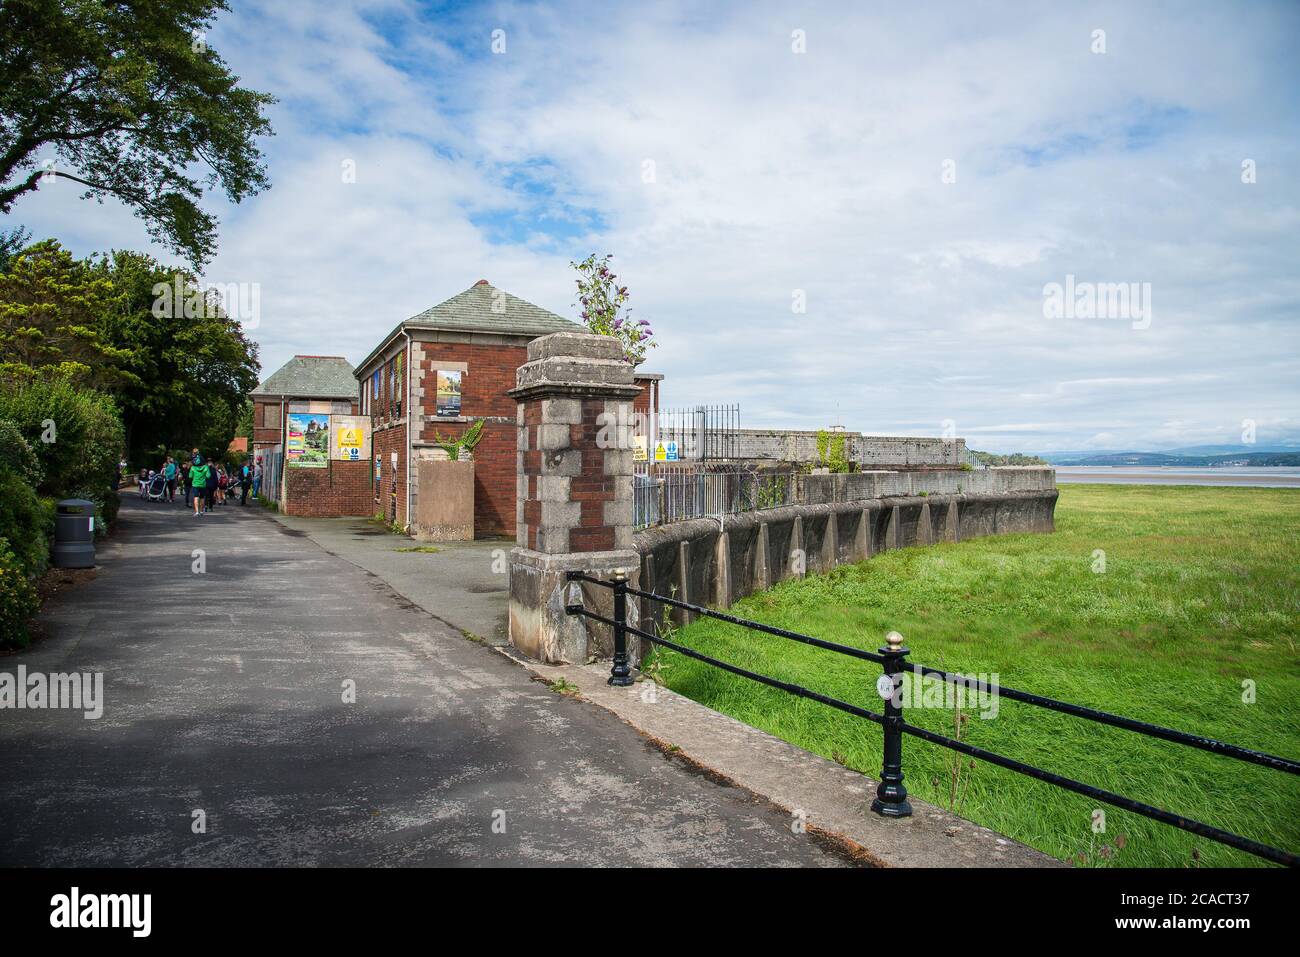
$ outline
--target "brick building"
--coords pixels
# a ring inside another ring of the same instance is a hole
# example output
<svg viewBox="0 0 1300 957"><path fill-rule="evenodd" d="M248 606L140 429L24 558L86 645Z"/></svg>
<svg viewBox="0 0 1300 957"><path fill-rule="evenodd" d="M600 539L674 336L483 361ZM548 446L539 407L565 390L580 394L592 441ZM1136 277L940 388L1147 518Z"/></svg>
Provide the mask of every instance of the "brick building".
<svg viewBox="0 0 1300 957"><path fill-rule="evenodd" d="M484 420L483 435L472 456L474 463L474 515L476 536L515 535L517 476L517 403L507 392L515 387L517 369L526 362L529 341L554 332L583 330L575 323L478 280L471 288L397 325L355 369L361 392L361 411L372 419L374 465L377 476L375 508L400 525L418 525L420 495L437 495L437 488L420 488L419 462L447 457L436 441L459 436L477 420ZM647 410L658 405L657 377L639 376L640 404Z"/></svg>
<svg viewBox="0 0 1300 957"><path fill-rule="evenodd" d="M367 429L353 428L355 453L350 450L351 434L340 449L339 427L362 425L351 417L360 416L358 389L352 366L344 357L296 355L252 391L253 411L253 461L260 460L263 468L262 494L289 514L324 517L373 514L374 483ZM351 453L352 459L339 457Z"/></svg>

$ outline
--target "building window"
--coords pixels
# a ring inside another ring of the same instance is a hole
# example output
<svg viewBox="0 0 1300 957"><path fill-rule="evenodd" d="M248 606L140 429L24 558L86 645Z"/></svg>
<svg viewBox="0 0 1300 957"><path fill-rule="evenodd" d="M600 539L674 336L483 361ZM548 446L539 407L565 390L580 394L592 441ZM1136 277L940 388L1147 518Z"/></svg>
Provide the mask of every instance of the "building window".
<svg viewBox="0 0 1300 957"><path fill-rule="evenodd" d="M462 392L462 372L450 370L436 370L436 416L460 416L462 408L461 402Z"/></svg>
<svg viewBox="0 0 1300 957"><path fill-rule="evenodd" d="M405 390L403 376L403 354L399 353L394 361L394 380L395 412L396 416L400 418L402 414L402 397Z"/></svg>

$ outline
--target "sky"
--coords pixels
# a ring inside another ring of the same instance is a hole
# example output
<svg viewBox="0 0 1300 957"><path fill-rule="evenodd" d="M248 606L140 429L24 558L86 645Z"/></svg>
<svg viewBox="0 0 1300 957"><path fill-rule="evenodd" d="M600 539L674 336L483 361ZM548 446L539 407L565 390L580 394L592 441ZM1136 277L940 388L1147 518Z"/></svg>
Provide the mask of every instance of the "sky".
<svg viewBox="0 0 1300 957"><path fill-rule="evenodd" d="M275 134L262 142L273 188L234 207L216 195L204 204L221 218L220 251L203 276L208 283L257 283L260 311L253 329L267 375L297 352L362 358L398 323L483 279L562 315L577 318L571 261L610 252L636 318L649 318L660 343L642 368L664 374L662 404L739 403L744 427L844 428L876 434L965 436L970 447L1000 452L1238 444L1250 425L1260 446L1300 442L1300 3L948 4L584 3L233 2L205 38L247 85L279 98L269 112ZM125 207L79 200L76 185L59 179L17 204L8 219L84 254L115 248L146 249L171 262ZM1121 284L1143 308L1092 318L1073 299L1092 283ZM1070 308L1053 310L1054 285L1072 290Z"/></svg>

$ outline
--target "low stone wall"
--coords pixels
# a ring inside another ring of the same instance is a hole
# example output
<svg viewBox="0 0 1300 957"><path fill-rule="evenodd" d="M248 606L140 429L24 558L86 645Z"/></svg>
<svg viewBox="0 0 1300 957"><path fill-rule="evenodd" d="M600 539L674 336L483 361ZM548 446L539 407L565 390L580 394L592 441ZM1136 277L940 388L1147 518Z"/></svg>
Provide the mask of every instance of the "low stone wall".
<svg viewBox="0 0 1300 957"><path fill-rule="evenodd" d="M1055 470L1049 467L1012 467L980 468L970 470L942 469L909 471L877 470L850 473L796 476L794 494L796 501L809 504L848 502L892 496L913 496L965 494L997 494L1022 491L1046 491L1055 489Z"/></svg>
<svg viewBox="0 0 1300 957"><path fill-rule="evenodd" d="M642 590L720 609L745 596L763 590L780 581L826 571L838 565L857 562L890 549L1003 534L1053 532L1057 493L1053 487L950 494L900 495L796 505L716 519L696 519L642 530L634 536L634 546L640 555L639 586ZM658 623L663 605L643 599L638 613L641 622ZM674 609L672 617L677 624L689 623L691 615ZM987 480L1031 484L1033 478Z"/></svg>
<svg viewBox="0 0 1300 957"><path fill-rule="evenodd" d="M965 439L954 438L872 436L853 432L843 432L846 442L846 455L862 469L895 468L957 468L970 460ZM736 459L806 463L818 461L817 431L768 429L740 429L736 438Z"/></svg>

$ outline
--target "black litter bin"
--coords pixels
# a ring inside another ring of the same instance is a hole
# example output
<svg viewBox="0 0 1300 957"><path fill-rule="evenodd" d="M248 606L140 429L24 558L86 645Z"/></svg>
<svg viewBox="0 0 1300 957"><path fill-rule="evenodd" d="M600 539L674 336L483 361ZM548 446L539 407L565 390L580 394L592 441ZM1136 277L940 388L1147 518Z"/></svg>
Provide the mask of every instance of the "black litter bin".
<svg viewBox="0 0 1300 957"><path fill-rule="evenodd" d="M94 525L96 503L82 499L68 499L57 502L55 535L52 553L54 567L59 568L89 568L95 566Z"/></svg>

